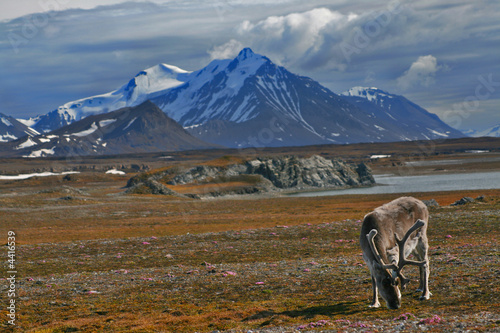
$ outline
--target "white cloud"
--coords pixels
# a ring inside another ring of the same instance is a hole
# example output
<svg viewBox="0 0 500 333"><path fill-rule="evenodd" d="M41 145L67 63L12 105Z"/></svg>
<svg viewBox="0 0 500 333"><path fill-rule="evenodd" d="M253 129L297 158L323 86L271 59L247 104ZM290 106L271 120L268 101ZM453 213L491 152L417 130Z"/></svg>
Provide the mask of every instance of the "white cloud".
<svg viewBox="0 0 500 333"><path fill-rule="evenodd" d="M500 1L430 0L418 1L396 0L387 1L343 0L330 1L320 0L220 0L216 1L196 0L131 0L22 0L25 12L14 13L21 7L8 0L2 2L0 18L45 11L39 4L61 4L57 15L51 15L47 25L34 31L29 17L0 22L0 34L5 38L0 44L0 62L3 76L10 79L0 81L0 112L25 117L45 113L66 102L116 89L142 69L164 62L189 70L197 70L208 64L210 58L232 58L244 47L249 47L295 73L311 77L335 91L344 91L352 86L364 84L390 91L401 89L398 84L415 87L405 91L405 96L424 107L449 107L474 94L475 77L500 72L498 57L498 37L500 33ZM420 71L410 65L420 56L429 54L438 59L434 68L431 62ZM481 108L487 114L498 114L498 104L481 102ZM16 54L8 37L11 32L17 34L22 42ZM438 89L415 89L432 83L438 79L443 82ZM446 63L454 70L446 72ZM120 3L109 7L95 6ZM37 15L35 23L45 16ZM349 47L342 52L341 44ZM494 76L494 83L500 79Z"/></svg>
<svg viewBox="0 0 500 333"><path fill-rule="evenodd" d="M239 26L237 31L241 39L254 46L257 50L261 50L273 58L278 62L292 66L296 64L301 66L307 62L309 58L317 53L325 42L324 38L329 35L334 30L339 30L348 23L352 16L325 8L316 8L305 12L297 13L293 13L283 16L271 16L263 20L253 23L246 21Z"/></svg>
<svg viewBox="0 0 500 333"><path fill-rule="evenodd" d="M413 87L418 86L422 86L427 87L435 83L435 76L438 71L442 68L442 66L438 66L436 57L429 55L424 56L420 56L415 62L413 62L408 70L404 72L404 74L397 79L397 83L399 87L403 90L407 90Z"/></svg>
<svg viewBox="0 0 500 333"><path fill-rule="evenodd" d="M243 44L236 40L232 39L230 41L222 45L213 47L212 49L208 51L208 52L210 56L211 60L218 59L226 59L235 57L241 50L244 46Z"/></svg>

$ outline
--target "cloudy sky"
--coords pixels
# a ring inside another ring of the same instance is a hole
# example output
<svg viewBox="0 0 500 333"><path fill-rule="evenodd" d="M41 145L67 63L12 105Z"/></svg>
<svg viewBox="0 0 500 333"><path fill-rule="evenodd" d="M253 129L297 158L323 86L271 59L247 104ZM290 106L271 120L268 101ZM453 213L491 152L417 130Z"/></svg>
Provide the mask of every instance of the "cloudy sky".
<svg viewBox="0 0 500 333"><path fill-rule="evenodd" d="M212 59L233 57L244 47L248 47L297 74L309 76L338 93L355 86L377 87L392 93L401 94L439 116L451 125L460 129L484 129L500 122L500 2L496 0L465 1L461 0L380 1L366 0L303 1L291 0L163 0L151 1L87 0L2 0L0 7L0 112L20 118L46 113L69 101L111 91L124 84L141 70L159 63L167 63L189 70L197 70L207 65Z"/></svg>

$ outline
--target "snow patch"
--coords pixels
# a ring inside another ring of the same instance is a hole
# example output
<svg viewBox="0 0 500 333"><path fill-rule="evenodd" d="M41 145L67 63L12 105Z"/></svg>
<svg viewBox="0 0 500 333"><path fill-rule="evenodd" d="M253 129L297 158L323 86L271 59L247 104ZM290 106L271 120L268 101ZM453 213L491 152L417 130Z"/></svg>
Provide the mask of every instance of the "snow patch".
<svg viewBox="0 0 500 333"><path fill-rule="evenodd" d="M83 137L91 134L95 132L98 128L98 127L95 122L93 122L90 128L86 130L76 133L72 133L71 135L79 137Z"/></svg>
<svg viewBox="0 0 500 333"><path fill-rule="evenodd" d="M340 94L343 96L357 97L364 98L371 102L375 102L381 97L393 98L393 96L375 87L365 87L357 86L349 89L349 90L342 93Z"/></svg>
<svg viewBox="0 0 500 333"><path fill-rule="evenodd" d="M3 117L0 118L0 119L2 123L3 123L7 126L12 127L13 125L9 120Z"/></svg>
<svg viewBox="0 0 500 333"><path fill-rule="evenodd" d="M135 121L137 118L138 117L134 117L128 124L124 129L124 131L128 129Z"/></svg>
<svg viewBox="0 0 500 333"><path fill-rule="evenodd" d="M70 172L54 173L50 172L36 173L29 174L9 175L0 175L0 180L21 180L30 178L34 177L38 177L55 176L59 175L76 174L81 172L73 171L68 171Z"/></svg>
<svg viewBox="0 0 500 333"><path fill-rule="evenodd" d="M2 135L0 135L0 142L6 142L18 139L17 137L7 132L6 134Z"/></svg>
<svg viewBox="0 0 500 333"><path fill-rule="evenodd" d="M29 127L31 127L35 125L38 121L39 120L38 118L20 119L16 119L16 120L25 125Z"/></svg>
<svg viewBox="0 0 500 333"><path fill-rule="evenodd" d="M184 129L193 129L203 125L202 123L198 124L197 124L189 126L184 127Z"/></svg>
<svg viewBox="0 0 500 333"><path fill-rule="evenodd" d="M35 146L38 144L32 140L30 139L32 138L28 138L27 141L26 141L15 148L17 150L18 150L30 147Z"/></svg>
<svg viewBox="0 0 500 333"><path fill-rule="evenodd" d="M99 123L99 125L101 128L109 125L117 121L117 119L109 119L105 120L101 120Z"/></svg>
<svg viewBox="0 0 500 333"><path fill-rule="evenodd" d="M428 130L432 133L436 135L444 137L448 137L448 134L438 132L438 131L428 128L426 129Z"/></svg>
<svg viewBox="0 0 500 333"><path fill-rule="evenodd" d="M56 154L55 153L55 147L50 148L52 149L41 149L36 151L32 151L30 155L25 155L22 157L29 158L34 158L43 157Z"/></svg>
<svg viewBox="0 0 500 333"><path fill-rule="evenodd" d="M114 169L113 169L106 171L106 174L124 175L127 174L123 171L118 170Z"/></svg>

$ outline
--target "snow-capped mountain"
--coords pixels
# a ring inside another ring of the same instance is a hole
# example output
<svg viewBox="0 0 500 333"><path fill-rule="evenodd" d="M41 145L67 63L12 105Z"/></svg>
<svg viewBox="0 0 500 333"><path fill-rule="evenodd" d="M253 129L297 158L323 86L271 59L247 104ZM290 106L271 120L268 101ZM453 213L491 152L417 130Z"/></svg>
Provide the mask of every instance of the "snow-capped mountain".
<svg viewBox="0 0 500 333"><path fill-rule="evenodd" d="M19 121L12 117L0 113L0 142L7 142L15 140L22 137L39 135L39 133L28 126Z"/></svg>
<svg viewBox="0 0 500 333"><path fill-rule="evenodd" d="M142 71L126 84L112 92L67 103L57 109L37 119L34 128L40 131L46 131L58 128L93 114L101 114L121 107L134 106L149 99L192 134L205 141L231 147L283 146L334 143L344 143L446 138L460 137L464 135L440 121L438 117L433 115L402 97L375 90L360 88L352 89L343 96L339 96L310 78L293 74L283 67L275 65L267 57L256 54L249 48L244 48L235 59L215 60L201 70L189 72L173 66L162 64Z"/></svg>
<svg viewBox="0 0 500 333"><path fill-rule="evenodd" d="M136 107L128 107L104 114L92 115L46 134L20 139L0 146L0 156L9 156L38 157L57 156L109 155L114 154L185 150L196 149L221 148L216 145L204 142L190 134L181 126L169 117L150 101L146 101Z"/></svg>
<svg viewBox="0 0 500 333"><path fill-rule="evenodd" d="M177 67L165 64L160 64L140 72L126 84L114 91L100 95L90 97L66 103L45 115L40 116L31 120L33 124L33 128L41 132L47 132L72 123L90 115L104 113L116 110L125 107L138 105L143 102L166 90L184 83L190 73Z"/></svg>
<svg viewBox="0 0 500 333"><path fill-rule="evenodd" d="M266 57L254 53L246 47L234 60L215 60L202 70L191 73L195 77L185 84L172 89L152 100L171 117L187 128L194 135L206 141L232 147L281 146L368 141L376 141L378 133L376 128L362 121L366 117L362 111L318 83L309 78L296 75L273 63Z"/></svg>
<svg viewBox="0 0 500 333"><path fill-rule="evenodd" d="M354 87L341 94L347 100L365 111L372 120L377 123L383 123L386 125L380 125L382 138L385 138L388 132L398 133L401 140L408 140L437 139L463 137L464 134L441 121L438 116L429 112L402 96L389 93L373 87Z"/></svg>
<svg viewBox="0 0 500 333"><path fill-rule="evenodd" d="M466 132L466 133L470 133L470 136L477 137L500 137L500 124L498 124L485 130L480 131L476 131L472 130Z"/></svg>

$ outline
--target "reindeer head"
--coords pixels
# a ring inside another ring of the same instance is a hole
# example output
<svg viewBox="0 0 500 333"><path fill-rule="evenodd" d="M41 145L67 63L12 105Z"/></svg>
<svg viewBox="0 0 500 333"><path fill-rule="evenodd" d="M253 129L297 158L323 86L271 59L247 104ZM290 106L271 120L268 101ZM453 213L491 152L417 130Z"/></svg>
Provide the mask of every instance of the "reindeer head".
<svg viewBox="0 0 500 333"><path fill-rule="evenodd" d="M373 270L373 275L380 294L385 301L389 309L398 309L401 305L401 294L399 288L399 284L404 289L405 289L410 280L405 278L401 271L405 265L410 265L423 266L427 263L424 261L419 262L406 259L404 247L406 242L412 233L425 225L425 222L421 220L417 220L415 224L408 230L402 240L395 234L394 234L399 254L399 261L394 260L391 264L385 264L376 247L374 242L374 238L378 233L376 229L372 229L366 236L371 249L376 261L372 262Z"/></svg>

